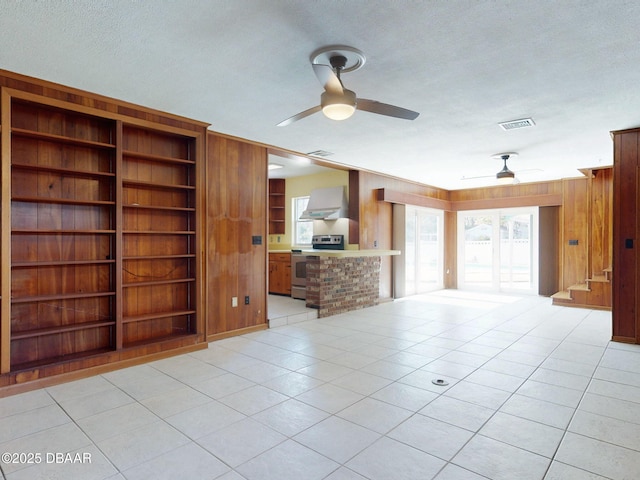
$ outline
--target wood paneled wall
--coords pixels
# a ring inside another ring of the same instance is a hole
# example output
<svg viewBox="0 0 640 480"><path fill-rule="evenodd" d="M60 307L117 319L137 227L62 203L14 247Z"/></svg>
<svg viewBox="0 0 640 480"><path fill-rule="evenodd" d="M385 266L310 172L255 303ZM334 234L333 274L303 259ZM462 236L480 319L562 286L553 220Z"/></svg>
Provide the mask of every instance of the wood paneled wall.
<svg viewBox="0 0 640 480"><path fill-rule="evenodd" d="M590 236L592 240L591 247L591 274L595 275L612 266L613 232L613 168L593 170L590 182L591 193Z"/></svg>
<svg viewBox="0 0 640 480"><path fill-rule="evenodd" d="M561 241L561 275L560 290L565 290L572 285L583 284L589 276L589 265L588 256L590 239L589 238L589 227L588 178L577 179L563 180L563 197Z"/></svg>
<svg viewBox="0 0 640 480"><path fill-rule="evenodd" d="M349 212L350 224L349 235L350 243L358 243L360 249L392 249L393 210L392 203L378 200L378 189L385 189L447 201L448 191L441 189L417 184L399 179L364 171L350 171L349 184ZM380 299L387 299L393 296L392 286L393 282L392 261L391 257L387 256L381 258L380 289ZM445 268L456 260L448 257ZM451 252L445 252L450 256Z"/></svg>
<svg viewBox="0 0 640 480"><path fill-rule="evenodd" d="M563 186L561 181L545 182L477 188L450 191L449 199L453 206L453 210L466 210L487 209L506 208L530 206L543 206L560 205L562 201Z"/></svg>
<svg viewBox="0 0 640 480"><path fill-rule="evenodd" d="M360 248L391 248L391 235L392 203L401 203L445 209L445 273L444 284L446 288L457 288L456 241L456 211L536 206L541 207L539 260L541 264L539 294L549 295L581 282L595 274L600 276L603 270L611 266L612 219L612 168L585 169L585 177L545 182L449 191L414 184L410 182L369 173L352 171L350 176L351 238L359 238ZM381 296L392 296L390 279L393 272L384 263L381 278ZM569 240L578 240L577 245L569 245Z"/></svg>
<svg viewBox="0 0 640 480"><path fill-rule="evenodd" d="M209 339L253 328L267 328L267 314L266 296L267 288L267 153L264 147L211 133L208 136L206 175L206 232L205 239L206 263L205 301L206 305L207 335ZM238 307L232 307L232 297L238 297ZM260 237L261 244L253 245L253 237ZM245 296L249 296L249 304L245 305Z"/></svg>
<svg viewBox="0 0 640 480"><path fill-rule="evenodd" d="M561 206L546 206L539 208L539 244L538 267L538 294L546 296L550 296L560 291L560 233L562 229L561 214Z"/></svg>

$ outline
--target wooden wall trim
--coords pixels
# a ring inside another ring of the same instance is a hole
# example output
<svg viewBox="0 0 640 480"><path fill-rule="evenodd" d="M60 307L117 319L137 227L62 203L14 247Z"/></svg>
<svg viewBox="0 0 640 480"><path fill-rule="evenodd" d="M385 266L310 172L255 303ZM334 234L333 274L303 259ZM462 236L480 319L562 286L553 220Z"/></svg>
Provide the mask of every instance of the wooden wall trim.
<svg viewBox="0 0 640 480"><path fill-rule="evenodd" d="M213 341L220 340L237 336L255 332L264 330L268 328L268 323L264 323L256 325L253 326L245 327L234 330L223 332L211 334L207 336L207 342L211 342Z"/></svg>
<svg viewBox="0 0 640 480"><path fill-rule="evenodd" d="M377 191L377 199L380 201L384 201L394 203L432 208L448 211L453 210L452 206L452 202L431 197L415 194L398 191L386 188L379 188Z"/></svg>
<svg viewBox="0 0 640 480"><path fill-rule="evenodd" d="M65 372L54 375L39 378L20 383L14 383L0 388L0 398L6 397L42 388L53 386L102 374L121 369L139 365L175 356L194 352L208 348L208 343L200 342L194 344L181 346L179 347L129 358L123 358L116 361Z"/></svg>
<svg viewBox="0 0 640 480"><path fill-rule="evenodd" d="M44 80L0 69L0 84L4 86L18 91L29 92L48 97L66 101L73 104L75 109L85 104L84 102L87 98L91 99L93 105L105 116L109 112L118 113L128 118L133 117L140 118L141 113L155 117L149 120L154 121L154 128L158 127L157 123L168 125L170 123L180 124L203 127L208 127L209 123L191 119L186 117L138 105L106 96Z"/></svg>
<svg viewBox="0 0 640 480"><path fill-rule="evenodd" d="M355 244L359 244L360 240L360 181L359 172L355 170L351 170L349 173L349 186L348 190L349 194L349 233L349 243Z"/></svg>
<svg viewBox="0 0 640 480"><path fill-rule="evenodd" d="M444 259L443 284L446 289L453 289L457 288L457 274L458 270L457 265L457 248L458 244L457 235L457 216L456 212L450 211L444 211Z"/></svg>
<svg viewBox="0 0 640 480"><path fill-rule="evenodd" d="M121 120L124 124L135 125L144 128L173 133L190 137L198 137L202 136L203 132L171 125L154 123L154 121L125 114L113 112L89 106L80 105L67 101L19 90L4 87L3 89L10 97L63 109L114 120Z"/></svg>
<svg viewBox="0 0 640 480"><path fill-rule="evenodd" d="M529 195L486 199L451 201L454 211L474 210L503 208L511 208L535 206L558 206L562 205L562 193L557 194Z"/></svg>
<svg viewBox="0 0 640 480"><path fill-rule="evenodd" d="M1 206L0 204L1 216L0 223L1 227L0 242L1 254L0 263L1 267L0 280L0 299L1 304L0 313L0 359L0 375L10 372L11 316L11 205L11 127L11 114L10 95L2 88L1 93L1 104L0 111L2 116L0 120L1 150L0 160L2 159L0 178Z"/></svg>
<svg viewBox="0 0 640 480"><path fill-rule="evenodd" d="M530 195L483 199L448 201L426 196L398 191L385 188L378 188L376 194L378 200L393 203L406 204L438 209L446 211L456 211L490 209L504 207L549 206L561 206L563 201L561 193L555 194Z"/></svg>

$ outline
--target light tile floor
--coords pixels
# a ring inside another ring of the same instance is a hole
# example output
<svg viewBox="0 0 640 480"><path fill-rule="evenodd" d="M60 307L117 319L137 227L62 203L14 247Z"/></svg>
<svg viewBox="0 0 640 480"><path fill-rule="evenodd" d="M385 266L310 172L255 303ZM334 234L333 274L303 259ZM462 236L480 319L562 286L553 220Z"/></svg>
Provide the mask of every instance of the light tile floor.
<svg viewBox="0 0 640 480"><path fill-rule="evenodd" d="M2 459L1 468L5 479L164 479L175 478L237 480L301 479L354 480L461 480L488 479L525 480L640 479L640 346L610 343L611 316L609 312L551 306L549 298L485 295L443 290L329 318L297 321L275 328L211 343L208 349L28 393L0 399L0 452L25 454ZM431 383L440 378L448 385Z"/></svg>
<svg viewBox="0 0 640 480"><path fill-rule="evenodd" d="M294 299L290 297L278 295L268 295L268 319L270 328L273 328L286 325L314 319L317 319L317 310L306 308L306 301L299 299Z"/></svg>

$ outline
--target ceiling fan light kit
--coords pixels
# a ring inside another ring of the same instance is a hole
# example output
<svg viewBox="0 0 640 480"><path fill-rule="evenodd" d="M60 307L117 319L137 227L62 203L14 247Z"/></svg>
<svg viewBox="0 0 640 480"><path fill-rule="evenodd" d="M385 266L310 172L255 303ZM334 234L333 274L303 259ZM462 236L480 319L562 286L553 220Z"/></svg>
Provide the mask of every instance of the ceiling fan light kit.
<svg viewBox="0 0 640 480"><path fill-rule="evenodd" d="M357 102L355 93L349 89L344 89L342 94L328 91L323 92L321 96L321 105L323 113L327 118L334 120L344 120L352 116L356 109Z"/></svg>
<svg viewBox="0 0 640 480"><path fill-rule="evenodd" d="M493 154L492 158L497 158L503 161L504 165L502 169L496 174L496 178L499 184L510 184L515 183L515 173L508 168L507 164L507 160L517 157L517 153L510 152L512 153L505 153L494 155Z"/></svg>

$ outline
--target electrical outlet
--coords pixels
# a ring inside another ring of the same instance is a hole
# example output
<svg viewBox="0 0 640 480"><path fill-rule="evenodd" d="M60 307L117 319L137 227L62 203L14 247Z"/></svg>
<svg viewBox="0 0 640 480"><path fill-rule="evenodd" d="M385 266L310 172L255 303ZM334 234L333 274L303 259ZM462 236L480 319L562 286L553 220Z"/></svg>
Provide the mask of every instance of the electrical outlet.
<svg viewBox="0 0 640 480"><path fill-rule="evenodd" d="M237 307L238 305L238 297L232 297L231 302L231 306L233 307Z"/></svg>
<svg viewBox="0 0 640 480"><path fill-rule="evenodd" d="M244 301L245 305L249 305L250 303L250 296L246 295L248 296L245 296Z"/></svg>

